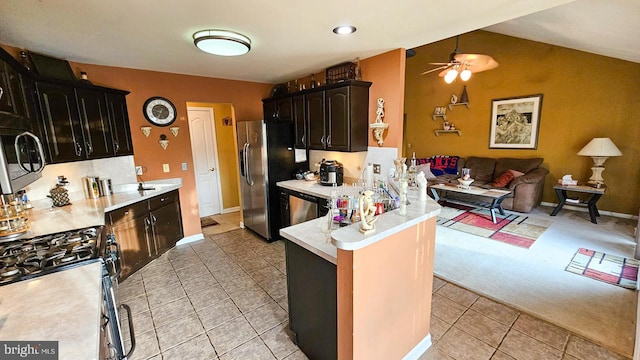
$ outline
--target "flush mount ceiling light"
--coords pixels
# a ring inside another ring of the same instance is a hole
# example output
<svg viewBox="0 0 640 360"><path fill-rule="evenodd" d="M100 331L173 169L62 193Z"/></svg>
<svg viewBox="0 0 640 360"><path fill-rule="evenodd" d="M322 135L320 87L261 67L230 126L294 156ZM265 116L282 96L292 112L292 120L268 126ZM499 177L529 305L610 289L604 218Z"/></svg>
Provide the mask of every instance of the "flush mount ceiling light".
<svg viewBox="0 0 640 360"><path fill-rule="evenodd" d="M339 26L333 29L333 31L335 34L342 35L346 35L354 33L356 30L355 26L345 25L343 26Z"/></svg>
<svg viewBox="0 0 640 360"><path fill-rule="evenodd" d="M225 56L237 56L245 54L251 49L251 40L247 37L238 33L230 31L213 29L214 30L204 30L194 33L193 37L195 46L205 52L216 55Z"/></svg>

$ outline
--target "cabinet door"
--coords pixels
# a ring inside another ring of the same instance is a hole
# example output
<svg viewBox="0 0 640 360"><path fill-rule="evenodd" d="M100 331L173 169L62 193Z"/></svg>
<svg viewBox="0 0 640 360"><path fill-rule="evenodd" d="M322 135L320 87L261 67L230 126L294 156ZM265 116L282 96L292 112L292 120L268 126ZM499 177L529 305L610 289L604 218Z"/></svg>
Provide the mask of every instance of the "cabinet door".
<svg viewBox="0 0 640 360"><path fill-rule="evenodd" d="M307 128L305 116L304 98L301 94L297 96L293 97L292 101L293 109L293 116L295 136L295 147L298 148L303 149L307 147Z"/></svg>
<svg viewBox="0 0 640 360"><path fill-rule="evenodd" d="M122 272L120 279L122 280L132 273L139 269L152 260L152 254L147 231L149 223L149 216L144 216L112 226L111 230L120 246L121 250Z"/></svg>
<svg viewBox="0 0 640 360"><path fill-rule="evenodd" d="M326 109L327 135L326 146L327 150L345 151L349 151L350 128L349 123L350 119L349 117L350 111L349 91L350 87L346 87L331 89L326 91Z"/></svg>
<svg viewBox="0 0 640 360"><path fill-rule="evenodd" d="M152 228L154 243L154 255L158 256L175 246L176 242L183 238L183 232L181 219L180 206L179 202L172 202L150 213Z"/></svg>
<svg viewBox="0 0 640 360"><path fill-rule="evenodd" d="M39 105L41 124L46 139L46 143L51 159L49 159L51 163L56 163L81 160L85 159L86 155L84 151L82 129L78 114L74 89L68 86L38 82L36 85Z"/></svg>
<svg viewBox="0 0 640 360"><path fill-rule="evenodd" d="M107 109L106 99L103 92L86 89L76 89L76 94L78 105L78 109L85 137L84 147L88 158L102 158L112 156L114 152Z"/></svg>
<svg viewBox="0 0 640 360"><path fill-rule="evenodd" d="M133 155L133 147L131 137L130 126L128 117L128 113L125 95L108 93L106 96L107 100L107 105L111 127L111 133L113 141L114 154L118 156L121 155Z"/></svg>
<svg viewBox="0 0 640 360"><path fill-rule="evenodd" d="M13 103L10 93L10 89L9 82L6 70L8 67L4 62L0 61L0 112L10 113L14 114Z"/></svg>
<svg viewBox="0 0 640 360"><path fill-rule="evenodd" d="M263 113L265 122L273 122L277 121L277 103L275 99L268 99L263 101Z"/></svg>
<svg viewBox="0 0 640 360"><path fill-rule="evenodd" d="M324 91L320 91L305 95L305 109L308 127L308 148L311 149L321 150L325 149L325 108Z"/></svg>
<svg viewBox="0 0 640 360"><path fill-rule="evenodd" d="M292 114L293 114L292 105L292 97L282 98L277 100L277 120L280 122L289 122L293 121Z"/></svg>

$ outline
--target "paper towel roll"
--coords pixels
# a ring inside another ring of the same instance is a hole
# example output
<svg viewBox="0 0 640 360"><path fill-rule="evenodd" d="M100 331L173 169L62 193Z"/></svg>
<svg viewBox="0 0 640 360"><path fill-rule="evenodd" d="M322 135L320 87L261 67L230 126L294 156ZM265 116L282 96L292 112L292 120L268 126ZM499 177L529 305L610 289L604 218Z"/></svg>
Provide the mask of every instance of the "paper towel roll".
<svg viewBox="0 0 640 360"><path fill-rule="evenodd" d="M368 188L372 188L373 186L374 177L373 170L373 166L370 162L366 167L365 170L365 177L366 187Z"/></svg>

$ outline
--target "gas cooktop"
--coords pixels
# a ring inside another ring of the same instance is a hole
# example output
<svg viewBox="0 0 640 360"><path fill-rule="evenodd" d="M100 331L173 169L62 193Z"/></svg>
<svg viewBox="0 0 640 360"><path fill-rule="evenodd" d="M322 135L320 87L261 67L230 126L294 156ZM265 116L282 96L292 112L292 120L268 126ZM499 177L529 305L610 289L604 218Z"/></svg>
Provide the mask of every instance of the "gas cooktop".
<svg viewBox="0 0 640 360"><path fill-rule="evenodd" d="M0 243L0 286L52 272L87 261L91 261L102 256L103 252L103 243L102 239L105 235L105 226L97 226L41 236L28 239L19 239Z"/></svg>

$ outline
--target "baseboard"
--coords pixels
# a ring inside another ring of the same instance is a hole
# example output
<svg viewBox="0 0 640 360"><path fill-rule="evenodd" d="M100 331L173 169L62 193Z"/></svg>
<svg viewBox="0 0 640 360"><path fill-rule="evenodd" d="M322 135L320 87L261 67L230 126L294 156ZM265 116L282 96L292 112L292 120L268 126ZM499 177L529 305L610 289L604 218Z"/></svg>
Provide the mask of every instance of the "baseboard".
<svg viewBox="0 0 640 360"><path fill-rule="evenodd" d="M184 238L180 240L176 243L176 246L183 245L193 242L201 240L205 239L204 238L203 232L198 234L192 235Z"/></svg>
<svg viewBox="0 0 640 360"><path fill-rule="evenodd" d="M598 209L598 211L601 215L605 215L619 218L628 219L632 219L637 220L638 216L636 215L620 213L602 210ZM572 206L565 203L562 209L570 210L588 213L589 212L586 207L582 207ZM556 203L544 202L539 205L555 208L558 204Z"/></svg>
<svg viewBox="0 0 640 360"><path fill-rule="evenodd" d="M227 208L223 209L222 212L224 214L240 211L240 207L239 206L235 206L237 207Z"/></svg>
<svg viewBox="0 0 640 360"><path fill-rule="evenodd" d="M403 357L403 360L416 360L420 358L431 346L432 345L431 336L429 332L426 337L421 340L408 354Z"/></svg>

